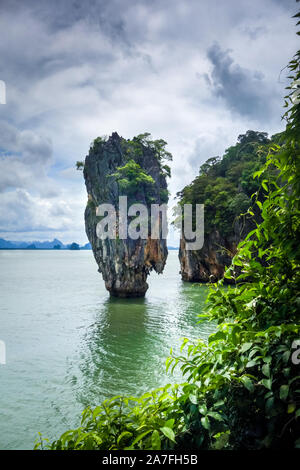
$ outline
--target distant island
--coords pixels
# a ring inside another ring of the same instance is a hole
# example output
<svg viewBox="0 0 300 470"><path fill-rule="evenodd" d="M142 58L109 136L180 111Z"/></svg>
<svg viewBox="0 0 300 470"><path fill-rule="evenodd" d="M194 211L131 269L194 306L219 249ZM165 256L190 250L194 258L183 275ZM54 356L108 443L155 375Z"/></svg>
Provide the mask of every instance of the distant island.
<svg viewBox="0 0 300 470"><path fill-rule="evenodd" d="M54 239L51 241L31 241L27 242L23 241L11 241L0 238L0 250L91 250L91 244L87 243L84 245L80 245L75 242L68 244L63 244L59 239ZM168 250L178 250L178 247L168 246Z"/></svg>
<svg viewBox="0 0 300 470"><path fill-rule="evenodd" d="M59 239L54 239L51 241L31 241L27 242L23 241L10 241L0 238L0 250L21 250L19 249L26 250L90 250L91 248L90 242L84 245L80 245L74 242L69 244L63 244Z"/></svg>

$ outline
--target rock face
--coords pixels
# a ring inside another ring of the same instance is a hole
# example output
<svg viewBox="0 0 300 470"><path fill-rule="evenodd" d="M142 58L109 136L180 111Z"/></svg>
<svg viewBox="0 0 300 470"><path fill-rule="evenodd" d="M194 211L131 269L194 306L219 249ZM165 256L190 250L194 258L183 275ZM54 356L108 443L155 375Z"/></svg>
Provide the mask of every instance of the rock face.
<svg viewBox="0 0 300 470"><path fill-rule="evenodd" d="M167 201L167 188L166 177L162 171L161 164L154 151L149 146L142 144L133 146L115 132L106 140L96 139L86 158L84 166L84 175L88 196L88 201L85 213L85 225L88 238L91 244L94 256L104 280L107 289L111 295L119 297L143 297L148 289L147 276L153 268L157 273L162 273L164 268L168 252L165 239L160 238L152 240L149 235L146 239L139 238L135 240L128 237L124 239L118 237L118 227L116 239L99 239L96 232L96 228L99 218L96 214L96 207L104 203L112 204L115 208L118 216L119 206L119 196L128 196L128 207L132 202L145 204L150 211L150 204L160 204ZM151 177L152 183L149 185L141 183L135 191L129 195L120 182L116 175L117 171L129 162L134 160L144 173Z"/></svg>
<svg viewBox="0 0 300 470"><path fill-rule="evenodd" d="M216 230L205 236L203 246L201 250L186 250L186 243L183 236L180 241L179 257L181 268L181 276L183 281L194 282L215 282L223 277L226 267L231 265L232 259L236 252L238 244L254 226L249 222L243 224L235 222L231 236L224 237ZM231 282L225 279L224 282Z"/></svg>

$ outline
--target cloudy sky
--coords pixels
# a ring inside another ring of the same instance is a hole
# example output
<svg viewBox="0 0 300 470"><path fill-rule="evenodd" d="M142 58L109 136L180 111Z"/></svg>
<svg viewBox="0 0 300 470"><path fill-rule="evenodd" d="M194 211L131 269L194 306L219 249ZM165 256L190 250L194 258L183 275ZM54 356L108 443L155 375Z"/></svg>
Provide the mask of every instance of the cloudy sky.
<svg viewBox="0 0 300 470"><path fill-rule="evenodd" d="M273 133L283 130L281 119L286 73L283 69L298 48L295 23L291 16L298 11L295 0L70 0L0 0L0 79L6 83L6 104L0 104L0 237L12 240L47 240L56 237L65 242L86 242L83 219L86 196L82 173L75 170L75 161L84 159L94 137L116 131L126 139L147 131L155 138L165 138L174 157L170 187L172 197L198 174L199 167L207 158L222 154L227 147L235 143L238 135L250 129Z"/></svg>

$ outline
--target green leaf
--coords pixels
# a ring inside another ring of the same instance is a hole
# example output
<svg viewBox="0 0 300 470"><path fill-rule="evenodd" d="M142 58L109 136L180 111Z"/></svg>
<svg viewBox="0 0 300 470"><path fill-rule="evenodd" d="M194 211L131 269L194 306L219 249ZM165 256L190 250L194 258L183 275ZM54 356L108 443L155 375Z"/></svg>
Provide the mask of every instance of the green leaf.
<svg viewBox="0 0 300 470"><path fill-rule="evenodd" d="M237 325L235 325L232 329L231 335L231 339L234 345L237 345L239 342L239 334L241 330L241 327Z"/></svg>
<svg viewBox="0 0 300 470"><path fill-rule="evenodd" d="M122 432L119 436L117 440L117 444L119 445L122 439L125 438L130 438L132 435L132 433L127 431L123 431L125 432Z"/></svg>
<svg viewBox="0 0 300 470"><path fill-rule="evenodd" d="M94 440L95 440L98 445L101 445L103 441L102 440L96 433L92 433L92 436ZM129 434L131 434L130 432Z"/></svg>
<svg viewBox="0 0 300 470"><path fill-rule="evenodd" d="M159 433L157 430L154 430L151 437L152 447L153 450L160 450L161 448L161 441Z"/></svg>
<svg viewBox="0 0 300 470"><path fill-rule="evenodd" d="M264 170L264 169L257 171L253 174L253 178L260 177Z"/></svg>
<svg viewBox="0 0 300 470"><path fill-rule="evenodd" d="M207 416L205 416L201 418L201 423L205 429L209 430L210 428L210 424L209 420Z"/></svg>
<svg viewBox="0 0 300 470"><path fill-rule="evenodd" d="M190 402L196 405L198 404L198 400L196 395L194 394L190 394L189 397Z"/></svg>
<svg viewBox="0 0 300 470"><path fill-rule="evenodd" d="M289 359L291 354L290 351L286 351L283 355L282 358L284 363L288 363Z"/></svg>
<svg viewBox="0 0 300 470"><path fill-rule="evenodd" d="M199 409L199 413L203 414L204 416L207 412L207 408L205 404L204 404L200 406Z"/></svg>
<svg viewBox="0 0 300 470"><path fill-rule="evenodd" d="M289 391L289 385L282 385L280 388L280 399L284 401L285 401L288 395Z"/></svg>
<svg viewBox="0 0 300 470"><path fill-rule="evenodd" d="M214 408L216 408L224 405L226 403L222 400L218 400L218 401L214 403Z"/></svg>
<svg viewBox="0 0 300 470"><path fill-rule="evenodd" d="M264 362L269 364L269 362L270 364L272 360L272 356L265 356L267 357L263 357L263 360Z"/></svg>
<svg viewBox="0 0 300 470"><path fill-rule="evenodd" d="M296 404L294 403L289 403L288 406L287 413L290 414L294 412L296 408ZM299 409L298 411L300 411Z"/></svg>
<svg viewBox="0 0 300 470"><path fill-rule="evenodd" d="M217 332L217 333L210 335L208 339L208 343L211 344L213 342L222 340L226 339L226 334L224 332L220 331Z"/></svg>
<svg viewBox="0 0 300 470"><path fill-rule="evenodd" d="M180 348L181 353L187 343L189 342L189 339L187 338L183 338L183 341Z"/></svg>
<svg viewBox="0 0 300 470"><path fill-rule="evenodd" d="M294 446L294 447L298 449L299 447L300 449L300 438L299 438L295 441Z"/></svg>
<svg viewBox="0 0 300 470"><path fill-rule="evenodd" d="M253 392L254 388L253 382L251 380L248 376L242 376L244 377L240 377L242 378L240 379L244 386L251 392Z"/></svg>
<svg viewBox="0 0 300 470"><path fill-rule="evenodd" d="M171 365L173 361L173 358L169 357L168 357L166 361L166 372L168 372L169 368Z"/></svg>
<svg viewBox="0 0 300 470"><path fill-rule="evenodd" d="M175 443L176 443L175 439L175 435L173 430L170 428L165 426L160 428L161 432L170 440Z"/></svg>
<svg viewBox="0 0 300 470"><path fill-rule="evenodd" d="M272 379L270 378L266 379L262 379L261 381L261 384L269 390L272 390Z"/></svg>
<svg viewBox="0 0 300 470"><path fill-rule="evenodd" d="M270 365L268 364L264 364L262 367L262 371L263 373L266 377L270 377Z"/></svg>
<svg viewBox="0 0 300 470"><path fill-rule="evenodd" d="M271 397L267 399L265 407L267 413L268 413L273 409L274 403L274 397Z"/></svg>
<svg viewBox="0 0 300 470"><path fill-rule="evenodd" d="M241 352L243 353L250 349L253 343L247 342L249 343L243 343L242 347L241 348Z"/></svg>
<svg viewBox="0 0 300 470"><path fill-rule="evenodd" d="M218 421L222 421L224 420L222 416L218 413L217 412L209 411L207 414L207 416L209 416L217 420Z"/></svg>
<svg viewBox="0 0 300 470"><path fill-rule="evenodd" d="M143 433L137 436L132 443L131 446L133 446L141 440L147 435L151 432L151 430L147 430L149 431L146 431Z"/></svg>
<svg viewBox="0 0 300 470"><path fill-rule="evenodd" d="M202 376L203 375L210 370L213 364L211 363L205 363L201 364L197 369L197 372L199 376Z"/></svg>
<svg viewBox="0 0 300 470"><path fill-rule="evenodd" d="M254 360L249 361L246 365L246 368L250 368L256 366L257 364L258 363Z"/></svg>
<svg viewBox="0 0 300 470"><path fill-rule="evenodd" d="M229 439L229 433L220 433L214 436L216 440L213 445L213 449L220 450L224 448L228 443Z"/></svg>
<svg viewBox="0 0 300 470"><path fill-rule="evenodd" d="M175 419L170 419L163 425L166 427L173 429L175 421Z"/></svg>

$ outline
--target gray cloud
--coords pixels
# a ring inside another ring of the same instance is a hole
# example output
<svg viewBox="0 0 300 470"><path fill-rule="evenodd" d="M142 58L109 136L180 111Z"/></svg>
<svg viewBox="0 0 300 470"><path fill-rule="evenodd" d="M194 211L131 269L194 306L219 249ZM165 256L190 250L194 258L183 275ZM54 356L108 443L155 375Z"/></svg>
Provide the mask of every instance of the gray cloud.
<svg viewBox="0 0 300 470"><path fill-rule="evenodd" d="M234 144L235 140L232 141L232 137L222 130L222 128L216 129L215 134L208 134L200 135L195 142L194 147L188 157L188 162L191 168L195 168L198 173L200 167L209 157L219 156L223 154L226 147L230 145Z"/></svg>
<svg viewBox="0 0 300 470"><path fill-rule="evenodd" d="M247 26L241 31L243 32L251 38L249 39L255 40L264 35L269 30L264 26Z"/></svg>
<svg viewBox="0 0 300 470"><path fill-rule="evenodd" d="M28 164L35 164L44 165L49 163L52 157L53 148L52 147L52 143L49 138L40 136L31 130L19 130L13 126L2 120L0 123L0 150L1 148L11 153L22 153L24 162Z"/></svg>
<svg viewBox="0 0 300 470"><path fill-rule="evenodd" d="M270 114L272 110L272 87L265 82L263 72L251 71L236 64L230 54L230 50L222 50L219 44L215 43L207 50L207 56L213 66L210 80L206 76L212 91L215 96L223 98L231 110L236 112L243 116L255 117L256 119L267 118Z"/></svg>
<svg viewBox="0 0 300 470"><path fill-rule="evenodd" d="M27 232L51 232L55 231L66 232L80 229L82 222L81 214L75 219L73 209L78 210L78 202L74 199L73 208L65 201L60 198L50 201L47 199L32 195L25 189L18 188L14 191L9 191L1 194L0 215L0 233Z"/></svg>
<svg viewBox="0 0 300 470"><path fill-rule="evenodd" d="M45 179L47 169L51 163L52 155L52 144L50 140L42 137L30 130L19 131L13 126L4 121L0 121L0 192L12 188L24 188L29 187L33 189L41 184L41 178Z"/></svg>

